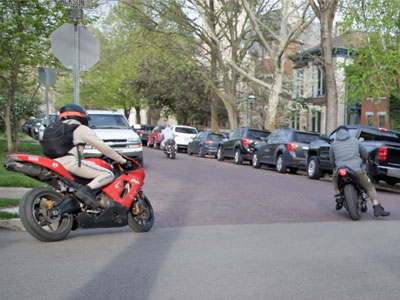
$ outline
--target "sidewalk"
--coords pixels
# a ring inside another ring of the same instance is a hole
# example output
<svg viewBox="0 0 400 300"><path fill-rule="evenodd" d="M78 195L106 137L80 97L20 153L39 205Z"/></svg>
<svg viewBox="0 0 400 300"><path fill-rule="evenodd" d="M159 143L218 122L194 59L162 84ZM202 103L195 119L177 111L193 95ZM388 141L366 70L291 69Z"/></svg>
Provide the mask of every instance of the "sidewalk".
<svg viewBox="0 0 400 300"><path fill-rule="evenodd" d="M18 199L22 198L24 194L30 190L30 188L12 187L0 187L0 198ZM12 219L8 220L0 220L0 228L6 228L11 230L24 231L25 231L25 229L21 223L20 219Z"/></svg>

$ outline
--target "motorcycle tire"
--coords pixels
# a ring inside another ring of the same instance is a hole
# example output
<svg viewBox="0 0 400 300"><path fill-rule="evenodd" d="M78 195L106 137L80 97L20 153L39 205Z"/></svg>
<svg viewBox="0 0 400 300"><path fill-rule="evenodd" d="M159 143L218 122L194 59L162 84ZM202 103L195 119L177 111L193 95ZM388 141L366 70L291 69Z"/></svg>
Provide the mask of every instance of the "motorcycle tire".
<svg viewBox="0 0 400 300"><path fill-rule="evenodd" d="M128 214L128 224L131 229L137 232L145 232L149 231L152 227L154 222L154 213L150 202L146 196L142 193L138 193L138 194L133 202Z"/></svg>
<svg viewBox="0 0 400 300"><path fill-rule="evenodd" d="M355 187L351 184L347 184L344 188L344 194L346 205L346 207L352 220L356 221L360 219L361 215L361 208L358 202L358 196L359 198L358 192Z"/></svg>
<svg viewBox="0 0 400 300"><path fill-rule="evenodd" d="M170 153L169 158L174 159L175 159L176 155L175 149L172 145Z"/></svg>
<svg viewBox="0 0 400 300"><path fill-rule="evenodd" d="M63 200L63 196L56 191L41 187L33 189L25 194L21 200L19 206L19 211L21 222L27 231L29 233L38 240L45 242L50 242L62 240L70 233L73 223L73 219L70 214L63 216L52 215L53 210L49 206L53 206L59 203Z"/></svg>

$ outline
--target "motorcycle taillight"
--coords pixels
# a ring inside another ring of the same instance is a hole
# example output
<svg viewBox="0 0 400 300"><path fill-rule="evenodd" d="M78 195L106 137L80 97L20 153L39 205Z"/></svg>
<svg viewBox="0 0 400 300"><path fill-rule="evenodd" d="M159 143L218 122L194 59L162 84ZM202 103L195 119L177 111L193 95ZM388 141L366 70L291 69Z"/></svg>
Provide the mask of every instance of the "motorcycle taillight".
<svg viewBox="0 0 400 300"><path fill-rule="evenodd" d="M340 168L339 173L341 176L345 176L347 173L346 169L341 169Z"/></svg>
<svg viewBox="0 0 400 300"><path fill-rule="evenodd" d="M387 160L388 148L386 147L381 147L380 149L379 147L378 154L378 159L382 161L383 161Z"/></svg>

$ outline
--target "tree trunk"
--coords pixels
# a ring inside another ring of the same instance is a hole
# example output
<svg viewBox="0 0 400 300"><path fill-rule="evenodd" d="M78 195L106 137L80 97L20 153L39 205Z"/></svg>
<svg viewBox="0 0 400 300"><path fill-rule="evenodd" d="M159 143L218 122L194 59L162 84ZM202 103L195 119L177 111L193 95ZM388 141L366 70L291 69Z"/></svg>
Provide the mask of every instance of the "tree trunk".
<svg viewBox="0 0 400 300"><path fill-rule="evenodd" d="M335 77L334 70L332 55L332 51L333 47L332 42L332 21L330 20L330 16L326 14L321 14L321 46L324 63L323 64L326 83L326 103L327 107L326 122L326 129L325 133L328 134L332 132L337 126L337 89Z"/></svg>
<svg viewBox="0 0 400 300"><path fill-rule="evenodd" d="M7 106L6 105L5 122L6 135L7 143L7 150L9 153L13 152L12 134L11 117L11 111L15 101L15 89L17 81L18 75L19 66L17 64L14 68L13 73L11 77L10 83L8 87Z"/></svg>
<svg viewBox="0 0 400 300"><path fill-rule="evenodd" d="M283 78L283 72L282 67L277 66L275 69L273 82L272 84L270 97L269 98L267 119L265 122L266 129L272 131L276 129L276 119L277 107L279 103L281 90L282 90Z"/></svg>
<svg viewBox="0 0 400 300"><path fill-rule="evenodd" d="M141 119L140 111L141 113L140 107L133 107L135 108L136 122L138 124L142 124Z"/></svg>

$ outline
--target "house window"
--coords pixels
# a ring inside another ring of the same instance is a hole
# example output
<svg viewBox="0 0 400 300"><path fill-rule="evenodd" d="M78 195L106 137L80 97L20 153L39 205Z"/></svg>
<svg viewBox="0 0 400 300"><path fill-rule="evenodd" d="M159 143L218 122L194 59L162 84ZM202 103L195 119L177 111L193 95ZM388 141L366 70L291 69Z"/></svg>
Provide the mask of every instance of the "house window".
<svg viewBox="0 0 400 300"><path fill-rule="evenodd" d="M300 113L297 111L296 111L292 113L292 125L291 127L297 130L301 129L300 128Z"/></svg>
<svg viewBox="0 0 400 300"><path fill-rule="evenodd" d="M300 69L298 70L296 70L295 77L295 98L300 98L304 96L304 70Z"/></svg>
<svg viewBox="0 0 400 300"><path fill-rule="evenodd" d="M386 112L380 112L378 113L379 123L379 127L385 127Z"/></svg>
<svg viewBox="0 0 400 300"><path fill-rule="evenodd" d="M373 125L373 121L374 113L372 112L366 112L366 116L367 124L365 124L371 126Z"/></svg>
<svg viewBox="0 0 400 300"><path fill-rule="evenodd" d="M322 69L318 68L317 73L317 96L324 96L325 94L325 85L323 75Z"/></svg>
<svg viewBox="0 0 400 300"><path fill-rule="evenodd" d="M312 114L312 128L311 128L313 132L321 132L321 112L319 111L313 111Z"/></svg>

